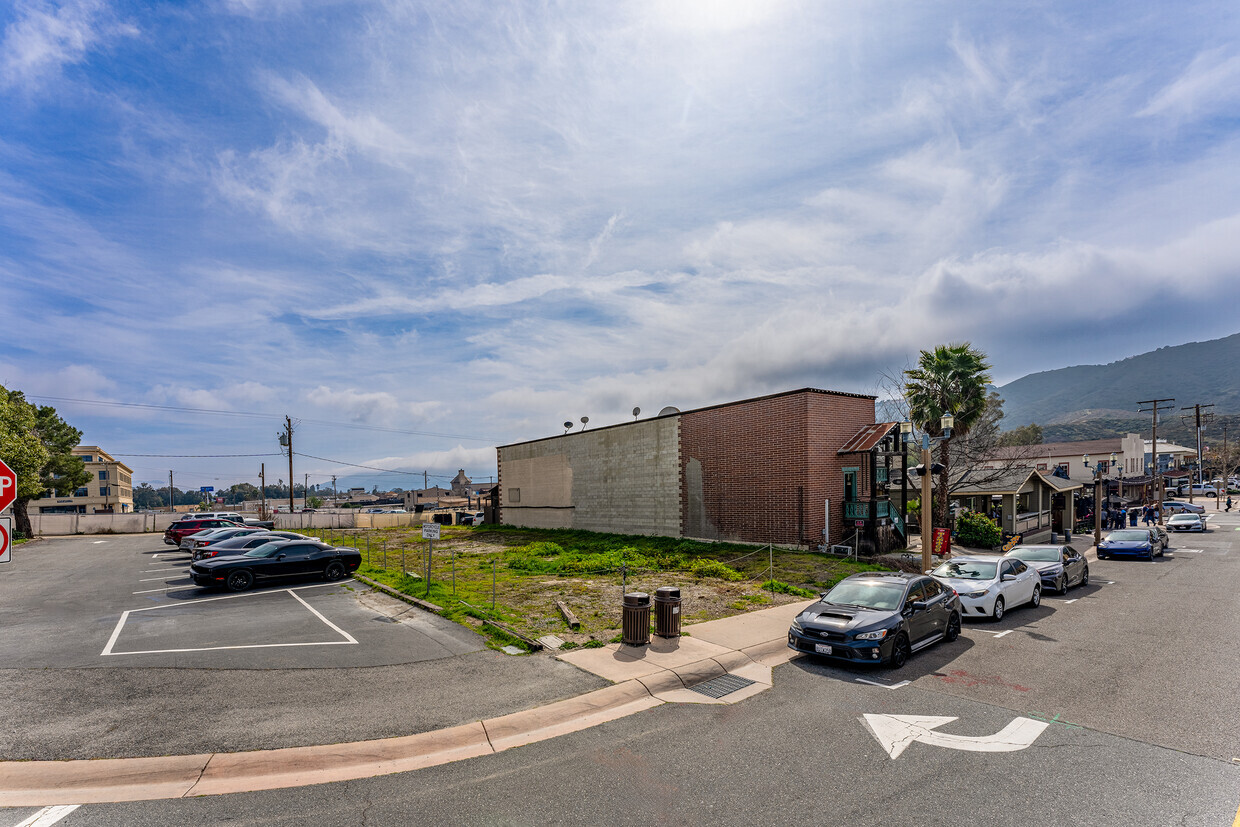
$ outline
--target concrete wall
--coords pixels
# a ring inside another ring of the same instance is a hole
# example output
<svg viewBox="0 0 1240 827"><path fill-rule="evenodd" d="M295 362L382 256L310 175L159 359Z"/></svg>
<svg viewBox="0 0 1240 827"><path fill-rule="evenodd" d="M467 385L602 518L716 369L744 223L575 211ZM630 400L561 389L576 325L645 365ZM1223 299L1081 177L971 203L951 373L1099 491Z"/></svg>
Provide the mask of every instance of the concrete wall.
<svg viewBox="0 0 1240 827"><path fill-rule="evenodd" d="M500 520L502 524L551 528L570 528L619 533L677 536L680 531L678 417L664 417L599 430L579 432L544 440L499 448Z"/></svg>

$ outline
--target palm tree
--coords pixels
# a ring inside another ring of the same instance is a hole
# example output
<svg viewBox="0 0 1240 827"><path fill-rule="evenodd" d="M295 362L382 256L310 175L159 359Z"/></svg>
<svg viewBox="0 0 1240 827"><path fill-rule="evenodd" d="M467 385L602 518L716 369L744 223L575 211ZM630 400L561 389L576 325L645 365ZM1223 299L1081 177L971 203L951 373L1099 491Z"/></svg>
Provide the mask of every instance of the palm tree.
<svg viewBox="0 0 1240 827"><path fill-rule="evenodd" d="M905 397L908 404L910 420L921 430L933 437L941 436L940 418L947 412L954 416L951 438L939 443L939 461L943 467L940 473L934 505L933 525L948 526L948 499L951 440L967 434L986 410L987 386L991 380L985 355L966 343L935 346L934 352L922 351L916 368L905 371ZM922 536L929 537L928 530Z"/></svg>

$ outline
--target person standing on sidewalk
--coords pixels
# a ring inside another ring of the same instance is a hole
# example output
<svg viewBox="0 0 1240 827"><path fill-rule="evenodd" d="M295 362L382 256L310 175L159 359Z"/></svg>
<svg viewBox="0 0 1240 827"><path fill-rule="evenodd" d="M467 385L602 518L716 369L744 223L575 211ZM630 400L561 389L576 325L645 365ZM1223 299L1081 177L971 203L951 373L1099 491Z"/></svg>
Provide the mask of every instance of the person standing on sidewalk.
<svg viewBox="0 0 1240 827"><path fill-rule="evenodd" d="M1226 506L1225 511L1230 512L1233 504L1232 498L1229 494L1226 499Z"/></svg>

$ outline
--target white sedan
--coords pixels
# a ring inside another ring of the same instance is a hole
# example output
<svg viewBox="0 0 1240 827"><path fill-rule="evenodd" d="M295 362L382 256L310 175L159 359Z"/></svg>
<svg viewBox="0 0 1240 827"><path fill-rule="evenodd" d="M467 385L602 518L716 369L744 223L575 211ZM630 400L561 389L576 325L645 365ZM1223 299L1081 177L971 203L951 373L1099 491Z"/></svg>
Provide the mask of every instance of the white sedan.
<svg viewBox="0 0 1240 827"><path fill-rule="evenodd" d="M1167 528L1176 531L1196 531L1203 532L1207 529L1203 518L1200 514L1192 513L1181 513L1173 516L1167 522Z"/></svg>
<svg viewBox="0 0 1240 827"><path fill-rule="evenodd" d="M966 617L987 616L997 621L1002 618L1007 608L1027 603L1036 608L1041 602L1041 579L1039 573L1017 558L958 557L947 560L930 572L935 579L952 588L958 593Z"/></svg>

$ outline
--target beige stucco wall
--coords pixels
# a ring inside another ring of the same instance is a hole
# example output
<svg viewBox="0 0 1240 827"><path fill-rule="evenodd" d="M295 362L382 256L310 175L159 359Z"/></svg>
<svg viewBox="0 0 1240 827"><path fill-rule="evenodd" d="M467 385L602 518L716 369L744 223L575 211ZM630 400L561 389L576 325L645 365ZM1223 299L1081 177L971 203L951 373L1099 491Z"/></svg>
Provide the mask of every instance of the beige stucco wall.
<svg viewBox="0 0 1240 827"><path fill-rule="evenodd" d="M680 535L678 417L665 417L602 430L578 432L547 440L499 448L501 521L505 524L549 528L570 528L621 533L676 536Z"/></svg>

